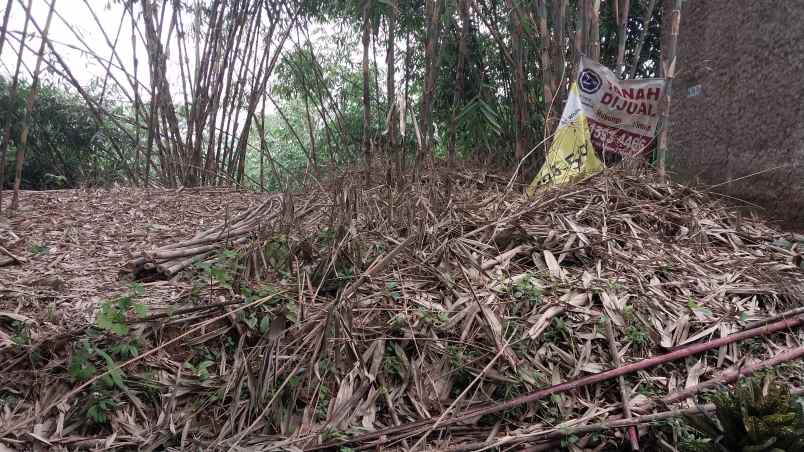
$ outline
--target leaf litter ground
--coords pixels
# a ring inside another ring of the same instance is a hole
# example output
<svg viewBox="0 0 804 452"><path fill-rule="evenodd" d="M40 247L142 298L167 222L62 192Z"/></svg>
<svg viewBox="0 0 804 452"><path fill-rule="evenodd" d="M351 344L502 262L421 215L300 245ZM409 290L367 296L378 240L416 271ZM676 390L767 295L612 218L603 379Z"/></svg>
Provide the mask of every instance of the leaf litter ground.
<svg viewBox="0 0 804 452"><path fill-rule="evenodd" d="M294 194L253 194L220 189L157 191L127 190L24 193L21 213L0 227L3 248L22 261L0 267L0 443L13 450L110 449L304 450L317 447L453 449L470 450L498 447L601 449L627 442L621 430L569 435L571 428L623 418L623 393L634 416L662 411L667 395L693 391L715 375L800 349L804 333L794 328L728 345L630 374L620 383L612 378L487 415L461 418L461 414L517 400L539 389L657 356L685 346L727 336L801 307L804 282L798 236L780 232L759 219L730 211L715 195L680 185L663 183L637 170L607 172L571 186L546 190L530 199L506 189L509 181L477 169L425 171L414 184L410 177L366 186L357 172L347 172L325 184ZM800 359L776 367L782 378L795 388L804 384ZM640 426L643 445L664 437L672 426Z"/></svg>

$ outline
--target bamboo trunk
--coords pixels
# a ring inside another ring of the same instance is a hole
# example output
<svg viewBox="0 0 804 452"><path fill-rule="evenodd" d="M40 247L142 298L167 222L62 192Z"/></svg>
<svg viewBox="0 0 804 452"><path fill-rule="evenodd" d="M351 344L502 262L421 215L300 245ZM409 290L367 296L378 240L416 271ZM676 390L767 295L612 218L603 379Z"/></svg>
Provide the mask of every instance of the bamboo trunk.
<svg viewBox="0 0 804 452"><path fill-rule="evenodd" d="M41 41L33 74L33 81L28 94L20 139L16 152L16 157L14 190L10 209L16 211L18 207L20 185L21 187L22 172L28 139L32 111L34 102L36 98L40 80L39 78L50 26L54 10L56 0L51 0L48 14L44 28L40 37ZM30 15L30 9L25 13ZM6 164L3 160L0 164Z"/></svg>
<svg viewBox="0 0 804 452"><path fill-rule="evenodd" d="M682 0L674 0L670 21L671 26L668 45L663 47L663 51L662 66L666 80L664 102L661 119L661 129L657 146L657 166L658 172L661 177L666 177L666 167L669 143L670 114L672 95L672 84L675 72L676 58L676 49L680 24Z"/></svg>

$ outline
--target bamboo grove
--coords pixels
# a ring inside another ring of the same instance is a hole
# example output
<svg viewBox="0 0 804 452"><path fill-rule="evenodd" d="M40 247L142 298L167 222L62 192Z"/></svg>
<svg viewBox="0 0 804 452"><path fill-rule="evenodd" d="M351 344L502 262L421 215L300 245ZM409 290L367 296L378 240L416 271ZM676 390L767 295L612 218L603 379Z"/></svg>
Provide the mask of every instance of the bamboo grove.
<svg viewBox="0 0 804 452"><path fill-rule="evenodd" d="M66 186L117 181L144 186L242 185L262 189L281 189L345 163L364 162L369 179L374 161L394 162L389 168L400 169L439 160L473 159L496 164L516 164L547 138L557 122L576 59L581 54L591 55L627 78L657 76L661 71L661 21L665 5L655 0L502 0L297 0L131 0L106 2L76 1L70 7L92 19L94 39L90 39L64 15L65 0L6 0L4 7L0 54L6 70L0 78L3 111L0 187L42 188L46 176ZM57 140L59 121L80 125L87 140ZM89 86L80 75L87 61L103 69ZM48 35L52 23L65 24L73 35L67 38ZM22 30L10 26L10 13L24 15ZM33 14L34 1L47 3L47 15ZM544 153L536 152L527 164L534 168ZM69 148L86 154L81 159L67 154ZM65 56L79 51L84 61ZM72 119L59 119L69 110Z"/></svg>

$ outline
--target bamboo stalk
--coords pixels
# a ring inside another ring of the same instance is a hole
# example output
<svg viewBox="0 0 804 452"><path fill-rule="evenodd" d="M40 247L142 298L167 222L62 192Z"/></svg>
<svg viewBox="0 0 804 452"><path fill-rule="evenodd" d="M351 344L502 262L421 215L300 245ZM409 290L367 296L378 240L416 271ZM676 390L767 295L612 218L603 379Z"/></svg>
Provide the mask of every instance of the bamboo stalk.
<svg viewBox="0 0 804 452"><path fill-rule="evenodd" d="M41 41L34 70L32 84L30 88L26 102L26 108L22 124L22 129L19 143L16 150L16 159L14 190L10 209L16 211L18 207L19 197L25 153L27 145L33 105L36 98L40 82L39 77L43 58L48 37L48 33L52 19L56 0L51 0L48 14L45 25L40 37ZM30 16L30 7L26 13ZM0 164L4 165L4 161L0 161Z"/></svg>
<svg viewBox="0 0 804 452"><path fill-rule="evenodd" d="M615 335L612 324L611 319L605 318L605 326L609 344L609 349L615 366L622 367L622 361L615 340ZM618 382L620 390L624 416L627 420L632 417L630 402L630 391L625 380L625 376L618 376ZM640 450L638 439L638 435L635 427L632 426L627 429L629 441L631 445L631 450Z"/></svg>
<svg viewBox="0 0 804 452"><path fill-rule="evenodd" d="M745 366L741 366L735 369L729 369L723 372L711 379L691 387L679 390L661 399L662 402L668 404L675 403L689 398L703 390L717 386L732 383L736 381L741 377L749 376L757 371L772 367L782 363L804 358L804 346L796 348L787 350L775 355L770 359Z"/></svg>
<svg viewBox="0 0 804 452"><path fill-rule="evenodd" d="M663 47L663 59L662 66L666 80L664 102L661 115L662 123L661 130L657 146L657 168L658 172L661 177L666 177L666 166L669 143L670 114L672 95L672 82L675 74L676 58L676 51L680 24L682 0L674 0L673 7L670 18L671 28L668 45ZM664 49L668 50L665 55Z"/></svg>
<svg viewBox="0 0 804 452"><path fill-rule="evenodd" d="M638 42L634 55L634 59L628 73L628 78L633 79L639 66L642 51L648 34L648 30L655 6L657 0L650 0L643 14L642 19L643 29Z"/></svg>
<svg viewBox="0 0 804 452"><path fill-rule="evenodd" d="M616 6L622 1L622 5L619 9L619 14L614 14L618 23L618 49L616 63L616 69L619 75L624 75L626 69L624 61L626 44L628 36L628 25L630 5L631 0L616 0L614 4Z"/></svg>
<svg viewBox="0 0 804 452"><path fill-rule="evenodd" d="M6 156L10 141L14 115L13 113L16 109L15 105L19 83L19 75L23 59L28 27L31 20L31 12L32 0L29 0L27 6L23 5L25 12L25 20L21 37L20 38L20 48L17 54L17 59L15 71L12 80L11 88L9 90L9 98L7 117L7 121L3 132L2 143L0 150L0 213L2 213L3 203L3 188L5 184L5 166ZM10 5L6 12L10 13ZM6 25L2 31L6 33Z"/></svg>

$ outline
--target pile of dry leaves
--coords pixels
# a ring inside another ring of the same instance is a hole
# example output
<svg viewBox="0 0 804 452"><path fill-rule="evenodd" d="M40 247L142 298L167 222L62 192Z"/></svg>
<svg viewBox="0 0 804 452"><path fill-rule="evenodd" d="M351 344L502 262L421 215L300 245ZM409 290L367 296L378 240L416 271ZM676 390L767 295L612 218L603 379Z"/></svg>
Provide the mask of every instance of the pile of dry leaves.
<svg viewBox="0 0 804 452"><path fill-rule="evenodd" d="M691 403L701 392L738 375L724 371L775 365L792 386L802 386L801 355L804 278L797 235L779 233L758 219L733 213L711 194L659 180L644 172L607 172L571 186L549 189L530 199L508 189L508 180L471 169L438 171L367 186L352 172L302 193L259 197L212 228L175 228L171 236L134 251L120 272L126 279L148 281L100 304L94 325L27 339L11 311L0 317L0 330L8 337L0 353L0 442L11 448L174 448L229 450L298 450L325 447L475 450L508 447L596 449L623 442L672 441L672 425L649 426L648 420L668 419L672 403ZM153 300L152 287L167 284L177 288L178 301ZM621 432L608 427L637 425Z"/></svg>

